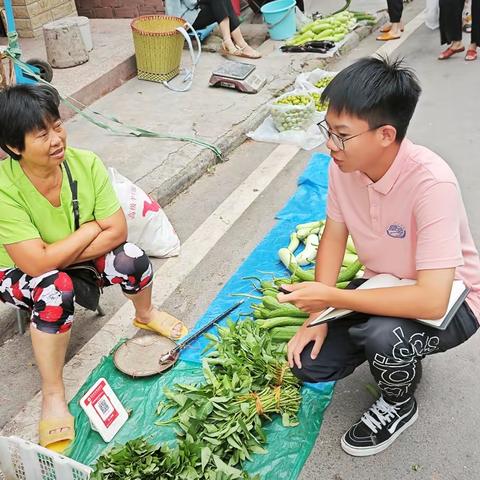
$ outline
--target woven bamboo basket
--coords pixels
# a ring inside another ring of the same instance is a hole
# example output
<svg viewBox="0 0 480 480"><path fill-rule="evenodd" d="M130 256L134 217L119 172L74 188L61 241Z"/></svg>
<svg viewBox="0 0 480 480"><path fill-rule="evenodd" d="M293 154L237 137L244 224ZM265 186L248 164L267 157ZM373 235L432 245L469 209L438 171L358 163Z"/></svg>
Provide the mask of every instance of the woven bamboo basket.
<svg viewBox="0 0 480 480"><path fill-rule="evenodd" d="M185 40L181 33L175 29L179 27L185 27L186 21L177 17L158 15L140 16L131 22L137 65L137 74L140 79L158 82L168 81L178 75L180 68L181 58Z"/></svg>

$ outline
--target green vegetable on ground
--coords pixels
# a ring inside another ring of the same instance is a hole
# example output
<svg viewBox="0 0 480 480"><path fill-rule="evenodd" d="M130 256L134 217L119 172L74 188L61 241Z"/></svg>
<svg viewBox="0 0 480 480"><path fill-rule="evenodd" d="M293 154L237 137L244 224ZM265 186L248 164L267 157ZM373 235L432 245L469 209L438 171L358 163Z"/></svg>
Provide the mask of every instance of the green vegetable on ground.
<svg viewBox="0 0 480 480"><path fill-rule="evenodd" d="M306 128L312 124L313 118L315 111L315 106L313 98L308 94L285 94L271 104L270 111L275 126L279 131L292 130L301 130Z"/></svg>
<svg viewBox="0 0 480 480"><path fill-rule="evenodd" d="M152 445L146 438L140 438L109 450L98 459L92 480L253 480L259 480L258 476L253 478L242 470L242 462L250 459L254 453L265 454L266 439L263 422L270 421L273 415L279 415L285 427L298 425L297 415L301 404L300 382L292 373L287 364L283 347L275 343L268 330L261 327L249 318L238 322L227 321L227 326L218 328L217 335L205 334L211 343L207 355L203 361L204 383L176 385L171 389L164 388L165 399L158 406L157 413L160 417L157 426L173 425L177 427L177 445L173 448Z"/></svg>
<svg viewBox="0 0 480 480"><path fill-rule="evenodd" d="M308 316L306 313L306 316L298 317L287 317L289 316L281 317L276 317L268 319L262 320L257 321L257 324L263 329L270 329L278 327L293 326L301 326L305 321Z"/></svg>
<svg viewBox="0 0 480 480"><path fill-rule="evenodd" d="M314 92L310 93L310 94L314 100L315 104L316 110L320 112L326 111L328 108L328 101L326 102L322 102L321 99L321 95L318 93Z"/></svg>
<svg viewBox="0 0 480 480"><path fill-rule="evenodd" d="M334 77L335 76L325 76L314 84L316 88L323 88L327 87Z"/></svg>
<svg viewBox="0 0 480 480"><path fill-rule="evenodd" d="M324 221L310 222L297 225L295 232L291 233L289 248L281 248L278 252L279 259L291 274L291 282L306 281L315 281L315 270L304 270L302 267L315 262L319 243L324 227ZM350 235L347 240L345 252L341 270L337 279L337 288L345 288L349 281L354 279L363 266L358 259L355 246ZM297 239L305 244L304 249L297 255L292 247L298 244L293 240L296 233ZM275 279L273 284L278 285Z"/></svg>
<svg viewBox="0 0 480 480"><path fill-rule="evenodd" d="M272 329L270 333L273 342L282 343L288 342L297 332L301 326L289 326L287 327L277 327Z"/></svg>
<svg viewBox="0 0 480 480"><path fill-rule="evenodd" d="M312 41L331 40L335 42L339 42L343 40L348 33L355 27L356 23L359 19L364 19L363 17L347 11L340 11L327 17L318 19L302 27L298 33L286 41L286 45L296 46L301 45L307 42Z"/></svg>

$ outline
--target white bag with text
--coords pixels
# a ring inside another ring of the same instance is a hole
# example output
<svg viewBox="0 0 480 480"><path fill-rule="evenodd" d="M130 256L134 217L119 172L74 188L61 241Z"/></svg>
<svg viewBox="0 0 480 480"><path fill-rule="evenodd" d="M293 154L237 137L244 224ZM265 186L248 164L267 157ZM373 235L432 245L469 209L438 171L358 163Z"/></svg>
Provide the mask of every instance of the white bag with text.
<svg viewBox="0 0 480 480"><path fill-rule="evenodd" d="M148 195L140 188L113 168L111 166L108 170L109 176L127 220L128 228L128 241L134 243L145 251L147 255L159 258L177 256L180 252L180 241L173 227L165 213L158 203Z"/></svg>

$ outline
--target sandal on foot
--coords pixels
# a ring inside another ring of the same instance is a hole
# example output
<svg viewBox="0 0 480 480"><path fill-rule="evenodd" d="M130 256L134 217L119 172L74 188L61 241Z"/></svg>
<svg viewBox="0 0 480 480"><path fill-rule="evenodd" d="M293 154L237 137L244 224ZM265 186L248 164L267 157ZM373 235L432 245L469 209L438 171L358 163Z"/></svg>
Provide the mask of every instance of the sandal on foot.
<svg viewBox="0 0 480 480"><path fill-rule="evenodd" d="M240 56L239 53L241 53L238 47L235 46L233 50L229 50L226 46L224 42L222 42L222 46L220 50L221 55L226 56Z"/></svg>
<svg viewBox="0 0 480 480"><path fill-rule="evenodd" d="M465 56L465 60L468 61L473 61L477 59L477 51L472 49L468 49Z"/></svg>
<svg viewBox="0 0 480 480"><path fill-rule="evenodd" d="M438 57L439 60L444 60L449 58L453 55L457 53L463 52L465 49L466 48L462 46L462 47L457 49L453 49L450 47L449 47L441 53Z"/></svg>
<svg viewBox="0 0 480 480"><path fill-rule="evenodd" d="M238 47L237 45L237 51L239 52L237 56L250 59L258 59L262 57L262 54L254 49L250 47L253 53L249 54L245 52L245 49L248 48L248 45L244 47Z"/></svg>
<svg viewBox="0 0 480 480"><path fill-rule="evenodd" d="M133 324L135 327L156 333L171 339L176 340L180 339L188 333L187 327L179 320L166 312L159 312L156 318L146 324L134 319ZM181 331L179 336L173 336L172 333L173 329L179 324L182 326Z"/></svg>
<svg viewBox="0 0 480 480"><path fill-rule="evenodd" d="M41 446L58 453L62 453L71 443L75 439L74 420L73 416L68 416L70 417L45 419L39 422L39 443Z"/></svg>
<svg viewBox="0 0 480 480"><path fill-rule="evenodd" d="M400 35L394 35L389 31L387 32L380 34L382 35L377 36L376 40L381 41L387 41L399 39L402 36Z"/></svg>
<svg viewBox="0 0 480 480"><path fill-rule="evenodd" d="M380 28L380 32L382 33L386 33L390 31L392 27L392 25L391 23L387 23ZM401 32L404 32L404 27L402 27L401 30Z"/></svg>

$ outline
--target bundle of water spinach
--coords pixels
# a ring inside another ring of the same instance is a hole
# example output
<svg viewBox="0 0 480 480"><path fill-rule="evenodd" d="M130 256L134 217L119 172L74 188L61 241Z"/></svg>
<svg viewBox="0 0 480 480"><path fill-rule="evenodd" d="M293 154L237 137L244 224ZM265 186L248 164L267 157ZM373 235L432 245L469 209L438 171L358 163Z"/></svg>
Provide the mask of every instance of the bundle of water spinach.
<svg viewBox="0 0 480 480"><path fill-rule="evenodd" d="M178 440L175 448L171 449L167 445L155 446L142 437L114 448L99 457L91 480L232 480L236 479L255 480L260 477L252 477L241 469L243 462L251 459L253 454L264 454L266 439L263 425L275 415L280 415L285 426L294 426L298 424L297 416L301 405L300 382L292 374L285 360L284 350L274 343L269 334L260 328L253 319L249 318L235 323L229 320L226 327L219 327L217 335L207 334L210 341L207 354L203 361L204 384L177 384L172 389L164 388L165 400L158 405L157 412L160 418L158 426L173 425L177 427Z"/></svg>
<svg viewBox="0 0 480 480"><path fill-rule="evenodd" d="M215 469L207 468L206 465L212 456L208 449L192 442L186 441L180 442L173 450L165 445L160 446L152 444L143 436L115 447L103 454L97 461L94 472L90 475L90 480L229 480L240 478L244 480L256 480L256 478L230 467L219 458L214 457Z"/></svg>
<svg viewBox="0 0 480 480"><path fill-rule="evenodd" d="M298 424L297 415L301 405L300 382L293 375L285 361L284 351L272 342L270 336L260 329L253 319L236 322L227 321L227 327L219 327L217 336L209 334L211 352L203 359L203 371L207 383L192 385L177 384L172 390L164 388L166 400L160 403L157 412L163 418L156 423L160 426L174 424L179 427L177 431L180 445L184 442L200 445L202 462L195 465L198 478L219 478L212 475L220 471L233 478L249 478L241 469L242 461L251 460L253 453L264 454L266 439L262 424L276 414L281 415L284 426L294 426Z"/></svg>

